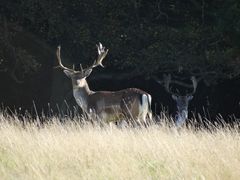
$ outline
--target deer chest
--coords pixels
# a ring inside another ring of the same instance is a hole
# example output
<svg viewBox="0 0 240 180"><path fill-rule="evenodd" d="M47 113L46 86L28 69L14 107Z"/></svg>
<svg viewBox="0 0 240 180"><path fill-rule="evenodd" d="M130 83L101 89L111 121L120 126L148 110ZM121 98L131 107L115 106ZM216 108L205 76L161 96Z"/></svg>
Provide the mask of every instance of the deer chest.
<svg viewBox="0 0 240 180"><path fill-rule="evenodd" d="M82 92L77 90L73 90L73 95L78 105L85 111L87 110L88 105L86 96Z"/></svg>

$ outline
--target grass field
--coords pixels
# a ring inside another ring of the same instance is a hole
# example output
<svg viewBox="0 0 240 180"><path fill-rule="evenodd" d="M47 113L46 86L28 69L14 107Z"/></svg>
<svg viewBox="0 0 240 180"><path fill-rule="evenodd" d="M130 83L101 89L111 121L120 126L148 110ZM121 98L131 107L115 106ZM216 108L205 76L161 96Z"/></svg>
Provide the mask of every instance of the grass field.
<svg viewBox="0 0 240 180"><path fill-rule="evenodd" d="M184 128L179 131L173 127L152 125L150 128L127 128L123 129L85 125L85 126L72 122L60 124L57 119L43 127L39 127L33 124L29 124L23 127L20 123L10 121L1 115L0 118L0 179L22 179L26 180L45 179L138 179L240 179L240 135L237 129L221 128L211 132L204 130L192 131L194 130Z"/></svg>

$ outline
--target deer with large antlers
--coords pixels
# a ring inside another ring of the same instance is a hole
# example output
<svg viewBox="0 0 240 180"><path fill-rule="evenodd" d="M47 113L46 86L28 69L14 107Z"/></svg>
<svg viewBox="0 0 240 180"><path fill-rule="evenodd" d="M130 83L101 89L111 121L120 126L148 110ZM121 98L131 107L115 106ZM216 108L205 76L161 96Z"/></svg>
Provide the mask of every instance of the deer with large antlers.
<svg viewBox="0 0 240 180"><path fill-rule="evenodd" d="M163 79L162 81L158 80L155 76L155 80L160 84L163 85L166 91L171 95L173 99L176 103L177 109L177 113L175 117L175 122L177 127L179 127L183 125L186 121L188 118L188 106L191 99L192 101L193 96L196 91L199 79L198 81L196 78L197 77L192 76L191 79L192 84L191 85L181 82L182 81L172 80L172 78L170 74L167 75L165 74L163 75ZM181 95L171 90L170 84L176 84L186 88L192 88L192 92L188 93L184 94L186 95Z"/></svg>
<svg viewBox="0 0 240 180"><path fill-rule="evenodd" d="M64 72L72 81L73 91L73 95L77 103L87 115L97 115L98 118L105 120L105 122L115 122L119 120L123 117L134 120L138 123L146 125L146 119L148 115L151 120L151 95L139 89L133 88L124 89L119 91L92 91L89 87L86 79L91 73L93 69L98 66L104 67L102 63L108 52L102 45L100 42L97 46L98 54L97 58L91 66L84 69L80 64L81 70L79 71L65 67L62 63L60 53L60 46L58 46L56 53L59 66Z"/></svg>

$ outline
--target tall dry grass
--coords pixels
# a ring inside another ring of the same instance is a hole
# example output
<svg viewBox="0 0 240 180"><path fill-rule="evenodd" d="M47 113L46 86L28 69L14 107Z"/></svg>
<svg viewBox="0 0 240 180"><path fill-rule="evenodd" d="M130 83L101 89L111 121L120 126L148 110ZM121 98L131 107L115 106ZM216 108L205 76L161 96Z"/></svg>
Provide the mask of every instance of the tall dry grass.
<svg viewBox="0 0 240 180"><path fill-rule="evenodd" d="M152 125L148 128L127 128L123 129L85 125L83 126L72 121L64 124L59 123L57 119L41 127L34 124L28 124L24 126L20 123L7 119L1 115L0 118L0 179L45 179L136 179L239 179L240 175L240 137L237 129L221 128L211 132L204 130L195 131L184 128L179 131L173 127Z"/></svg>

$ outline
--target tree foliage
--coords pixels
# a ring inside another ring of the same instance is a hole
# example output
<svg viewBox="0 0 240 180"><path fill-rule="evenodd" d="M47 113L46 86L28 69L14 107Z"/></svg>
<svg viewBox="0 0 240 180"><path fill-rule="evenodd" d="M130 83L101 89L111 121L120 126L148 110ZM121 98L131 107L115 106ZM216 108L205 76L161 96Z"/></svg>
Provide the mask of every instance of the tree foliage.
<svg viewBox="0 0 240 180"><path fill-rule="evenodd" d="M193 75L202 77L206 83L211 84L223 79L233 78L239 75L240 71L240 6L239 0L214 0L210 1L182 0L184 1L174 0L169 1L163 0L123 0L119 1L105 0L54 0L50 1L44 0L32 0L10 1L4 0L2 4L1 14L5 15L9 22L14 22L21 26L27 31L35 33L54 47L61 43L65 50L65 54L75 63L89 64L90 59L95 58L95 43L100 41L110 49L108 65L120 70L130 70L133 74L144 75L149 77L161 73L183 73L189 76Z"/></svg>

